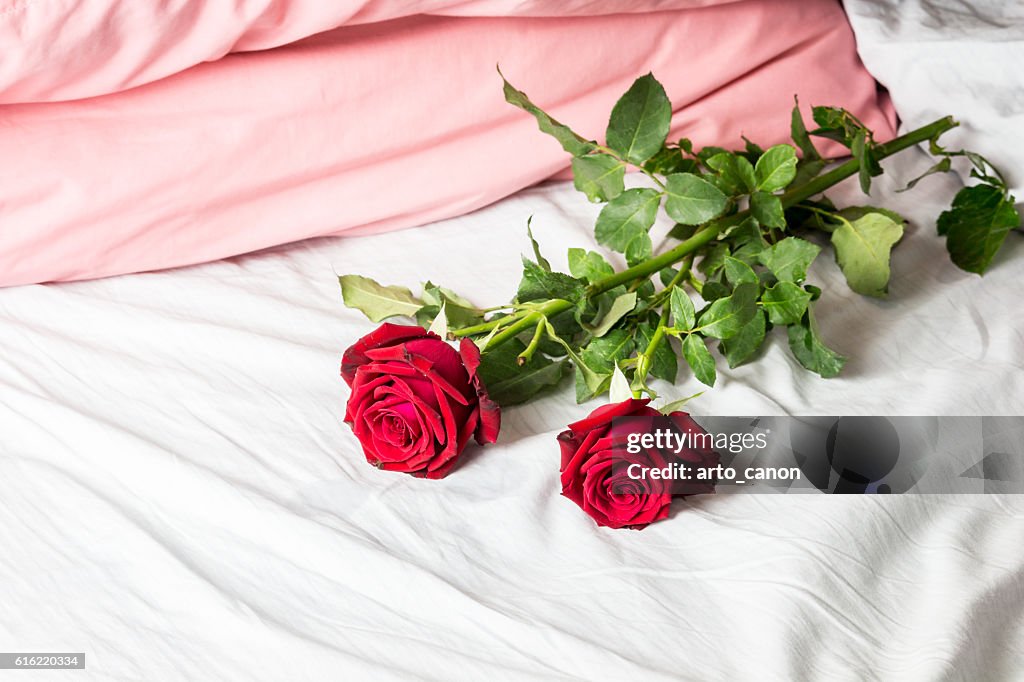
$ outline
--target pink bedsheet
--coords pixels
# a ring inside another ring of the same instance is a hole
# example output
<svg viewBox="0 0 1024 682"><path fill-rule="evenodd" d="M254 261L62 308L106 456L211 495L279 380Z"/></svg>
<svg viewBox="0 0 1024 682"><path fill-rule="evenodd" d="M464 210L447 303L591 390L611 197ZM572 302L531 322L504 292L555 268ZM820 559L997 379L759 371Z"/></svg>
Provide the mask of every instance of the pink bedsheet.
<svg viewBox="0 0 1024 682"><path fill-rule="evenodd" d="M700 144L736 145L742 132L768 145L786 140L793 93L805 104L828 103L851 108L884 137L892 133L892 114L878 103L875 84L857 59L852 35L839 5L829 0L746 0L727 4L665 12L563 18L415 17L341 28L272 50L232 54L138 88L80 101L0 105L0 285L87 278L184 265L222 258L308 237L342 233L357 234L417 225L473 210L566 169L569 160L557 144L538 132L532 118L504 102L494 64L534 99L586 135L600 137L613 102L639 74L654 70L676 107L672 135L687 135Z"/></svg>

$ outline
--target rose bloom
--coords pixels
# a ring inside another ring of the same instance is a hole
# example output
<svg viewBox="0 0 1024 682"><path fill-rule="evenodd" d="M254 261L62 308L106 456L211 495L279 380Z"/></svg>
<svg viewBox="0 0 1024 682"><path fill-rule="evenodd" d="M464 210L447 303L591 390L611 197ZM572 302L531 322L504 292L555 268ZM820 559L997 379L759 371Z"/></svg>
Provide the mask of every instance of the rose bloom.
<svg viewBox="0 0 1024 682"><path fill-rule="evenodd" d="M495 442L500 428L500 409L489 397L477 374L481 354L472 341L463 338L458 351L437 335L418 327L385 323L350 347L343 355L341 374L352 390L344 420L351 425L369 463L386 470L402 472L433 479L444 477L454 465L471 437L481 444Z"/></svg>
<svg viewBox="0 0 1024 682"><path fill-rule="evenodd" d="M682 463L694 468L716 467L719 455L712 450L685 449L681 452L642 449L635 454L627 451L629 433L645 433L657 422L646 420L620 421L613 425L613 420L629 417L662 417L661 413L648 406L649 399L631 399L623 402L599 407L586 418L572 424L558 436L561 452L561 473L562 495L572 500L601 526L641 529L651 523L667 517L673 496L714 492L713 481L688 481L645 478L632 478L628 475L629 465L636 463L645 468L663 468L672 463ZM704 433L703 429L686 413L677 411L666 416L680 432Z"/></svg>

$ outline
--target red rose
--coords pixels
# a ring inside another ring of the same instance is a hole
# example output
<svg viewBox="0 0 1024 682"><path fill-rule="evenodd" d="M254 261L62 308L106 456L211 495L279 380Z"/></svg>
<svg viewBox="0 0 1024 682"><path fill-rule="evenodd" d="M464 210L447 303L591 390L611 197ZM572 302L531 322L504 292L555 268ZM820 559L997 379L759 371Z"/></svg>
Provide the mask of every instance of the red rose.
<svg viewBox="0 0 1024 682"><path fill-rule="evenodd" d="M638 529L668 516L672 496L714 492L714 484L710 481L688 481L629 476L630 464L638 464L642 469L665 468L671 464L684 464L690 467L715 467L718 463L718 455L712 450L686 448L677 453L672 449L641 448L639 452L630 453L627 448L630 433L649 433L655 421L638 420L620 421L613 425L613 420L628 417L645 417L667 419L674 429L682 433L705 433L685 412L674 412L666 417L648 406L649 400L631 399L620 403L602 406L582 420L572 424L558 436L561 452L561 473L562 495L572 500L600 525L615 528L628 527Z"/></svg>
<svg viewBox="0 0 1024 682"><path fill-rule="evenodd" d="M352 390L344 416L362 446L368 462L385 470L403 472L434 479L444 477L454 465L472 435L481 444L495 442L500 428L500 409L491 399L477 376L481 353L472 341L463 338L458 352L437 335L418 327L385 323L344 352L340 373Z"/></svg>

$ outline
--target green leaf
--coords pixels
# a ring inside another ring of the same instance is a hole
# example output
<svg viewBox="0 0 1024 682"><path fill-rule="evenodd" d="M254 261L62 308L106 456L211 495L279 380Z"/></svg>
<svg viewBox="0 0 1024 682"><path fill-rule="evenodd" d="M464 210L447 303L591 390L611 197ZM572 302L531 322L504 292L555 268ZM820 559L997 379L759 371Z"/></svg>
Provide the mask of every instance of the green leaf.
<svg viewBox="0 0 1024 682"><path fill-rule="evenodd" d="M796 284L784 280L765 290L762 296L762 304L772 323L778 325L787 325L799 323L808 307L812 295Z"/></svg>
<svg viewBox="0 0 1024 682"><path fill-rule="evenodd" d="M575 188L584 193L591 202L604 202L619 196L624 190L625 164L611 156L603 154L595 154L576 158L571 161Z"/></svg>
<svg viewBox="0 0 1024 682"><path fill-rule="evenodd" d="M651 357L649 370L651 375L670 383L674 383L678 374L677 357L671 346L668 338L664 336ZM649 346L655 332L654 325L645 323L637 326L638 342L638 347L645 349Z"/></svg>
<svg viewBox="0 0 1024 682"><path fill-rule="evenodd" d="M996 187L985 183L961 189L955 197L951 209L944 212L938 217L938 233L947 237L946 247L953 262L964 271L983 274L1002 245L1009 231L1020 226L1021 218L1014 205L1015 199Z"/></svg>
<svg viewBox="0 0 1024 682"><path fill-rule="evenodd" d="M865 126L849 112L842 108L817 106L812 108L813 119L819 125L818 129L809 132L809 135L823 137L836 141L851 149L856 139L864 133L869 132Z"/></svg>
<svg viewBox="0 0 1024 682"><path fill-rule="evenodd" d="M344 275L339 277L343 300L346 306L360 310L373 322L379 322L392 316L404 316L413 317L423 307L424 303L412 295L408 288L397 286L383 286L369 278L356 275Z"/></svg>
<svg viewBox="0 0 1024 682"><path fill-rule="evenodd" d="M866 194L870 191L872 177L882 174L882 169L877 160L873 143L870 139L870 133L865 130L855 135L851 148L852 155L859 163L858 177L862 191Z"/></svg>
<svg viewBox="0 0 1024 682"><path fill-rule="evenodd" d="M504 77L499 68L504 85L504 95L507 102L522 109L535 117L541 131L554 137L561 145L564 150L574 156L584 156L597 148L596 143L585 139L549 115L530 101L525 93L513 87Z"/></svg>
<svg viewBox="0 0 1024 682"><path fill-rule="evenodd" d="M598 242L620 252L625 252L635 240L640 243L640 248L634 247L634 253L643 252L650 253L651 245L648 231L655 221L661 197L658 191L646 188L633 188L625 191L606 205L599 214L595 228L595 235Z"/></svg>
<svg viewBox="0 0 1024 682"><path fill-rule="evenodd" d="M668 403L658 408L658 411L665 415L670 415L674 412L679 411L687 404L693 400L703 395L706 391L702 391L691 395Z"/></svg>
<svg viewBox="0 0 1024 682"><path fill-rule="evenodd" d="M503 344L495 347L482 354L479 375L491 398L503 406L519 404L527 401L546 389L556 385L565 376L568 364L565 360L556 362L536 353L523 366L517 365L517 357L527 347L520 339L513 339Z"/></svg>
<svg viewBox="0 0 1024 682"><path fill-rule="evenodd" d="M722 283L714 280L709 280L704 283L700 292L702 298L708 302L713 302L728 297L731 293L729 287Z"/></svg>
<svg viewBox="0 0 1024 682"><path fill-rule="evenodd" d="M807 270L820 251L820 247L808 241L794 237L788 237L774 244L760 253L760 262L772 272L778 280L783 281L800 282L805 279Z"/></svg>
<svg viewBox="0 0 1024 682"><path fill-rule="evenodd" d="M732 256L750 265L757 263L760 253L768 247L768 243L764 239L760 228L754 219L748 218L742 222L728 233L728 239L733 245Z"/></svg>
<svg viewBox="0 0 1024 682"><path fill-rule="evenodd" d="M826 165L825 160L815 160L807 161L805 160L798 163L797 173L792 184L797 186L802 185L808 182L819 175Z"/></svg>
<svg viewBox="0 0 1024 682"><path fill-rule="evenodd" d="M576 364L577 374L577 402L583 402L604 391L608 388L615 364L629 356L635 347L629 330L617 329L600 338L593 339L579 355L571 354Z"/></svg>
<svg viewBox="0 0 1024 682"><path fill-rule="evenodd" d="M778 196L762 191L755 191L750 198L751 215L762 225L771 228L782 228L786 226L784 213L781 201Z"/></svg>
<svg viewBox="0 0 1024 682"><path fill-rule="evenodd" d="M837 376L844 366L846 358L838 354L823 344L820 340L817 325L812 311L809 307L807 312L799 324L792 325L787 328L790 348L797 360L807 369L817 373L824 378L829 378Z"/></svg>
<svg viewBox="0 0 1024 682"><path fill-rule="evenodd" d="M694 225L684 225L676 223L669 232L667 236L680 241L684 241L692 237L696 232L698 228Z"/></svg>
<svg viewBox="0 0 1024 682"><path fill-rule="evenodd" d="M949 172L951 168L951 158L945 157L939 161L917 177L913 179L903 188L895 191L901 193L913 189L921 180L933 174Z"/></svg>
<svg viewBox="0 0 1024 682"><path fill-rule="evenodd" d="M903 218L889 211L876 210L870 207L852 207L839 212L840 224L833 232L831 238L837 261L844 274L851 289L863 295L883 297L887 294L890 275L890 256L892 248L903 236Z"/></svg>
<svg viewBox="0 0 1024 682"><path fill-rule="evenodd" d="M821 159L820 155L809 136L800 111L798 98L794 97L794 106L791 118L791 137L803 154L804 161L813 161Z"/></svg>
<svg viewBox="0 0 1024 682"><path fill-rule="evenodd" d="M724 267L725 259L731 254L728 242L721 241L716 243L705 251L698 266L698 270L709 277Z"/></svg>
<svg viewBox="0 0 1024 682"><path fill-rule="evenodd" d="M734 286L745 282L754 283L758 283L759 279L757 275L754 271L747 263L732 257L726 257L724 260L724 269L726 277Z"/></svg>
<svg viewBox="0 0 1024 682"><path fill-rule="evenodd" d="M643 168L649 172L661 175L667 175L680 172L695 172L697 169L697 163L691 159L684 158L681 149L674 147L665 147L643 164Z"/></svg>
<svg viewBox="0 0 1024 682"><path fill-rule="evenodd" d="M706 165L717 172L719 176L724 182L729 193L735 195L744 193L753 190L756 184L754 168L746 158L730 152L721 152L707 159Z"/></svg>
<svg viewBox="0 0 1024 682"><path fill-rule="evenodd" d="M665 143L669 131L672 109L664 88L649 72L635 81L629 89L618 101L612 110L606 134L607 146L623 155L632 164L641 165L659 151Z"/></svg>
<svg viewBox="0 0 1024 682"><path fill-rule="evenodd" d="M615 298L608 311L602 318L590 331L594 337L602 337L620 320L629 313L636 307L637 297L636 291L622 294Z"/></svg>
<svg viewBox="0 0 1024 682"><path fill-rule="evenodd" d="M700 150L700 152L696 155L700 162L706 165L708 160L712 157L721 154L726 153L726 154L730 153L728 149L716 146L707 146Z"/></svg>
<svg viewBox="0 0 1024 682"><path fill-rule="evenodd" d="M765 313L758 311L750 321L745 325L733 336L722 341L720 347L730 367L734 368L744 363L756 353L762 345L766 336L766 330Z"/></svg>
<svg viewBox="0 0 1024 682"><path fill-rule="evenodd" d="M585 288L584 282L565 274L557 272L548 272L528 259L523 258L524 273L517 294L517 301L521 303L535 300L562 299L573 302L577 302L584 296Z"/></svg>
<svg viewBox="0 0 1024 682"><path fill-rule="evenodd" d="M693 329L696 323L696 314L694 306L688 294L680 287L674 287L670 295L670 306L674 326L680 330L688 330Z"/></svg>
<svg viewBox="0 0 1024 682"><path fill-rule="evenodd" d="M428 281L423 286L422 298L424 305L416 314L417 323L421 326L427 327L438 314L443 304L447 319L450 327L456 329L477 324L482 321L485 313L470 302L449 289L437 286Z"/></svg>
<svg viewBox="0 0 1024 682"><path fill-rule="evenodd" d="M600 373L611 374L615 363L628 357L634 348L632 336L629 330L621 329L615 329L602 337L593 339L582 352L582 357L588 365Z"/></svg>
<svg viewBox="0 0 1024 682"><path fill-rule="evenodd" d="M442 338L447 338L449 332L449 328L445 305L443 302L436 315L427 329L427 331L433 333Z"/></svg>
<svg viewBox="0 0 1024 682"><path fill-rule="evenodd" d="M716 371L714 359L707 347L703 338L697 334L689 334L682 340L682 351L685 359L693 371L696 378L702 383L708 386L714 386L716 379Z"/></svg>
<svg viewBox="0 0 1024 682"><path fill-rule="evenodd" d="M544 270L550 272L551 268L550 263L542 256L538 243L534 237L531 226L532 220L532 215L528 219L527 226L528 236L531 242L534 254L535 254L537 264Z"/></svg>
<svg viewBox="0 0 1024 682"><path fill-rule="evenodd" d="M626 257L627 263L630 267L636 265L652 256L652 243L648 235L645 233L639 235L630 242L627 246L624 253Z"/></svg>
<svg viewBox="0 0 1024 682"><path fill-rule="evenodd" d="M700 317L698 330L706 336L722 339L730 338L736 334L753 318L757 311L756 301L759 293L759 285L750 283L742 283L735 288L730 296L716 300L708 307Z"/></svg>
<svg viewBox="0 0 1024 682"><path fill-rule="evenodd" d="M767 192L772 192L783 189L792 182L796 174L797 158L795 149L786 143L770 147L758 160L754 170L757 185L757 189Z"/></svg>
<svg viewBox="0 0 1024 682"><path fill-rule="evenodd" d="M743 157L747 159L750 163L755 164L758 160L765 152L765 150L757 144L748 139L746 136L741 136L745 143L744 151L738 153Z"/></svg>
<svg viewBox="0 0 1024 682"><path fill-rule="evenodd" d="M728 197L712 184L698 176L690 173L677 173L667 176L666 181L667 200L665 208L670 217L677 222L687 225L695 225L707 222L721 215L728 205Z"/></svg>
<svg viewBox="0 0 1024 682"><path fill-rule="evenodd" d="M568 261L570 272L574 278L586 280L590 284L614 274L614 268L604 259L602 255L596 252L573 247L568 249Z"/></svg>

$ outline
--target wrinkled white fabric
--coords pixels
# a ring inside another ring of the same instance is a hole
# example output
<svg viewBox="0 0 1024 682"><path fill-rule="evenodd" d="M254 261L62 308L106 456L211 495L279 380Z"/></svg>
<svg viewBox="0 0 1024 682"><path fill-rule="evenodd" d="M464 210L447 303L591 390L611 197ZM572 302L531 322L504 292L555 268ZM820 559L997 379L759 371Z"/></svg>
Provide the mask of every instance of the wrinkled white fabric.
<svg viewBox="0 0 1024 682"><path fill-rule="evenodd" d="M609 678L642 672L651 679L1013 679L1024 667L1024 498L991 496L862 498L731 495L677 503L673 517L640 532L602 530L559 493L556 432L594 406L574 406L569 386L535 404L507 410L499 445L474 450L447 480L429 482L370 468L340 418L347 391L338 375L340 351L374 325L342 307L334 273L357 272L410 287L428 276L485 303L505 300L514 288L527 215L551 261L563 265L566 246L590 243L595 208L564 183L526 191L485 211L425 228L361 238L312 241L205 266L72 284L0 290L0 543L0 649L87 651L86 679L236 680ZM733 371L720 365L720 385L693 404L695 413L1014 414L1022 411L1019 350L1024 321L1016 311L1024 248L1016 235L985 279L955 271L926 221L957 183L941 177L891 200L915 225L895 253L892 298L884 303L852 295L827 257L820 258L811 277L827 291L820 315L825 339L852 358L842 378L825 381L797 368L777 334L761 360ZM686 373L668 394L686 396L700 388ZM910 172L891 166L884 187Z"/></svg>
<svg viewBox="0 0 1024 682"><path fill-rule="evenodd" d="M564 268L566 247L591 244L596 208L563 183L530 189L478 213L423 228L368 237L315 240L198 267L79 283L0 289L0 651L86 651L88 669L74 678L105 680L542 679L849 680L1014 680L1024 676L1024 496L857 497L724 495L678 502L670 519L640 532L602 530L558 492L557 431L595 406L572 404L570 385L536 403L506 411L499 445L473 450L448 479L428 482L366 466L351 433L340 422L347 391L337 372L342 349L374 326L341 304L334 273L356 272L410 287L428 277L485 304L506 300L515 288L528 215L548 259ZM811 279L826 291L818 313L823 337L851 358L842 377L825 381L796 367L777 331L760 360L732 371L719 365L720 384L692 405L697 414L1023 414L1022 363L1024 316L1019 314L1024 244L1016 232L984 279L950 265L933 220L959 186L954 177L931 177L906 195L892 192L929 164L923 152L888 162L874 198L908 217L911 226L895 252L890 300L869 300L849 292L827 251L812 268ZM904 118L946 113L941 92L893 92ZM1002 149L974 126L964 126L965 143L990 155L1024 153L1012 138ZM687 396L701 388L685 371L665 395ZM1003 74L1004 106L1012 110L1021 76ZM833 196L842 205L864 201L849 182ZM875 69L915 53L909 38L905 51L867 63Z"/></svg>
<svg viewBox="0 0 1024 682"><path fill-rule="evenodd" d="M1024 85L1020 70L1024 60L1024 3L1018 1L988 0L844 0L844 5L856 35L860 57L874 77L889 89L906 130L951 113L964 127L947 135L951 150L963 145L986 156L1004 170L1018 200L1024 199Z"/></svg>

